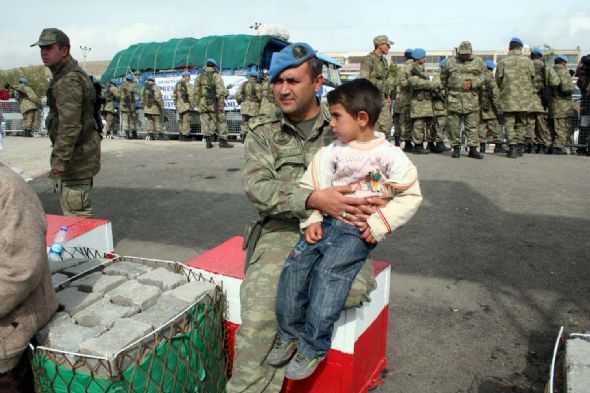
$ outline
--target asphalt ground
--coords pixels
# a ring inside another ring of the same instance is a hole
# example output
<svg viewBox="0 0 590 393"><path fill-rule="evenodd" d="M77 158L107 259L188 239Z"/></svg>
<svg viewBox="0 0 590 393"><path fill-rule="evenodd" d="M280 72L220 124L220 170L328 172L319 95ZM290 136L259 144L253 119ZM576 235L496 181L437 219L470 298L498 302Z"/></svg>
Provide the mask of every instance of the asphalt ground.
<svg viewBox="0 0 590 393"><path fill-rule="evenodd" d="M542 392L547 378L553 344L561 325L568 332L590 331L590 274L589 270L590 220L590 157L530 155L514 160L488 154L483 161L468 158L452 159L446 155L409 156L419 169L424 201L417 214L408 225L386 239L374 252L374 258L390 261L392 270L386 376L378 392ZM102 170L95 179L94 198L95 217L112 220L117 254L185 261L242 232L246 222L256 214L242 191L240 169L243 163L243 145L237 143L234 149L205 149L203 143L159 142L111 140L103 142ZM23 168L33 161L40 163L30 173L48 169L48 139L8 137L6 150L0 153L0 161ZM58 199L48 178L41 176L29 182L42 200L47 213L60 214Z"/></svg>

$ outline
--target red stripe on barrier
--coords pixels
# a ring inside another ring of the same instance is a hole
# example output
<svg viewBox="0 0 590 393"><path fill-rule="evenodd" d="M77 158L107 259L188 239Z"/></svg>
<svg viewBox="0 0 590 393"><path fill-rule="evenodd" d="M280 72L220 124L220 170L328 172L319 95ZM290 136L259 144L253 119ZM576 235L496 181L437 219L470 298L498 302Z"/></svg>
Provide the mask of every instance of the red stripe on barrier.
<svg viewBox="0 0 590 393"><path fill-rule="evenodd" d="M69 240L77 237L95 228L109 223L109 220L99 219L88 219L76 217L69 217L63 216L46 214L47 222L47 229L46 242L47 246L50 246L56 234L59 230L61 226L67 226L68 228L67 239Z"/></svg>

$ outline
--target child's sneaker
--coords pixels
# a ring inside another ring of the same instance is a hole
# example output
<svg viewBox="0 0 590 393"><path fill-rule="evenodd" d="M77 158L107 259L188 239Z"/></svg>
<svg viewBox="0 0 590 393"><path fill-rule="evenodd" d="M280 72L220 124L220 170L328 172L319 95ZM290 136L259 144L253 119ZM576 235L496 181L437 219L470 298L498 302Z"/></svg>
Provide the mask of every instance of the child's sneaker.
<svg viewBox="0 0 590 393"><path fill-rule="evenodd" d="M297 352L293 359L288 364L285 369L285 375L288 379L297 380L305 379L312 375L321 361L325 358L325 356L321 356L310 358L304 355L299 352Z"/></svg>
<svg viewBox="0 0 590 393"><path fill-rule="evenodd" d="M297 341L285 341L277 336L274 341L272 350L269 353L266 360L268 364L275 367L279 367L284 365L290 358L295 351L297 347Z"/></svg>

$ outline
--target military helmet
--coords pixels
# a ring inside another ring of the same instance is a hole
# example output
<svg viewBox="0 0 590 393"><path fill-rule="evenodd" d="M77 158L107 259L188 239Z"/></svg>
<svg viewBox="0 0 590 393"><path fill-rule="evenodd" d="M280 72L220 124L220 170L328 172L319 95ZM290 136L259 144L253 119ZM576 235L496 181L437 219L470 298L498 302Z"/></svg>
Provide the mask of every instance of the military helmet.
<svg viewBox="0 0 590 393"><path fill-rule="evenodd" d="M25 84L27 84L28 83L28 79L26 77L22 76L19 78L19 82Z"/></svg>
<svg viewBox="0 0 590 393"><path fill-rule="evenodd" d="M374 45L377 46L382 44L386 44L390 46L391 46L395 43L391 41L390 41L386 35L377 35L373 40Z"/></svg>
<svg viewBox="0 0 590 393"><path fill-rule="evenodd" d="M460 55L468 54L472 54L472 46L470 42L468 41L465 41L461 42L458 48L457 53Z"/></svg>

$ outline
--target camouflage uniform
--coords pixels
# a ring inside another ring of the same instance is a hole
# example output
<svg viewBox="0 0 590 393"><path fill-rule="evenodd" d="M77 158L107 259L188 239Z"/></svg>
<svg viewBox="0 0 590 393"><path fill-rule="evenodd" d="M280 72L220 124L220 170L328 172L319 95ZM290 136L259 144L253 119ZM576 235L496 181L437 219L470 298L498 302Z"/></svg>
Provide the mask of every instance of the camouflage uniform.
<svg viewBox="0 0 590 393"><path fill-rule="evenodd" d="M232 377L226 389L228 393L245 392L280 392L285 372L266 363L266 356L271 349L277 330L275 311L276 288L284 261L300 238L299 220L306 216L306 200L312 191L299 188L297 182L317 151L334 139L329 127L329 111L323 104L311 132L307 137L292 123L280 114L272 119L260 117L245 142L245 153L246 159L243 170L243 181L246 194L260 214L260 218L244 237L248 247L248 255L246 276L240 288L241 316L242 322L237 331L235 343L236 349ZM353 307L368 299L368 295L375 287L371 263L365 263L355 279L345 307Z"/></svg>
<svg viewBox="0 0 590 393"><path fill-rule="evenodd" d="M544 107L541 96L545 83L552 85L558 84L558 77L552 68L545 67L543 60L539 59L532 59L535 71L535 76L533 80L533 94L531 102L531 106L528 112L527 117L528 124L526 137L529 142L548 149L551 145L551 134L548 122L548 108Z"/></svg>
<svg viewBox="0 0 590 393"><path fill-rule="evenodd" d="M195 94L200 113L200 120L202 132L205 138L210 138L216 132L221 140L227 141L228 137L228 132L225 111L225 98L229 95L220 75L216 73L214 67L206 67L204 72L199 75L195 82Z"/></svg>
<svg viewBox="0 0 590 393"><path fill-rule="evenodd" d="M34 91L24 83L19 83L17 87L13 88L16 90L16 98L19 103L19 108L23 118L22 126L24 131L24 136L30 136L32 131L37 123L37 110L40 106L40 102Z"/></svg>
<svg viewBox="0 0 590 393"><path fill-rule="evenodd" d="M378 88L383 98L383 105L378 119L375 125L375 130L382 132L388 136L392 126L391 104L390 106L391 79L387 60L386 60L385 56L378 56L375 52L371 52L365 56L361 63L359 77L368 79L371 82Z"/></svg>
<svg viewBox="0 0 590 393"><path fill-rule="evenodd" d="M266 77L262 83L260 88L261 92L261 98L259 112L260 117L270 118L274 118L274 117L279 109L275 103L273 89L272 85Z"/></svg>
<svg viewBox="0 0 590 393"><path fill-rule="evenodd" d="M161 116L164 105L160 88L154 81L148 80L145 84L141 94L141 99L144 109L144 114L147 119L147 129L148 135L153 137L154 130L163 137L164 129L161 123Z"/></svg>
<svg viewBox="0 0 590 393"><path fill-rule="evenodd" d="M400 128L401 132L400 136L402 141L406 141L407 146L404 146L404 151L411 151L411 144L412 122L410 112L409 74L414 63L412 59L408 59L405 63L404 67L398 70L398 73L396 81L396 99L395 110L399 110Z"/></svg>
<svg viewBox="0 0 590 393"><path fill-rule="evenodd" d="M176 85L174 91L176 110L179 115L179 129L182 136L185 137L189 136L190 132L190 127L192 120L193 108L195 104L194 93L193 89L189 81L185 81L183 77Z"/></svg>
<svg viewBox="0 0 590 393"><path fill-rule="evenodd" d="M500 92L493 75L492 70L487 70L486 81L482 87L481 94L481 121L479 125L479 138L481 143L485 144L488 133L491 134L492 140L491 142L495 144L498 149L495 149L496 152L501 152L499 148L502 144L504 140L503 129L499 121L498 116L502 114L500 107Z"/></svg>
<svg viewBox="0 0 590 393"><path fill-rule="evenodd" d="M433 97L433 130L435 140L437 145L444 146L444 140L446 132L447 118L447 112L444 99L444 87L442 84L440 77L441 70L439 70L432 80L433 85L439 94L434 96Z"/></svg>
<svg viewBox="0 0 590 393"><path fill-rule="evenodd" d="M115 107L115 102L119 102L120 92L115 85L110 82L106 90L105 98L105 102L103 108L103 112L105 113L106 125L105 129L107 136L111 135L115 135L115 131L113 127L115 116L117 115L117 111Z"/></svg>
<svg viewBox="0 0 590 393"><path fill-rule="evenodd" d="M552 145L555 154L556 149L563 151L567 139L570 135L573 112L572 94L575 90L575 86L567 69L563 65L556 64L554 68L557 78L554 82L550 81L550 85L552 89L552 96L549 105L549 116L553 123L553 127L554 139Z"/></svg>
<svg viewBox="0 0 590 393"><path fill-rule="evenodd" d="M236 94L236 100L241 106L241 111L242 121L240 125L241 134L243 138L248 132L250 127L249 123L251 119L255 119L258 115L260 107L261 95L261 88L254 76L245 82L241 84Z"/></svg>
<svg viewBox="0 0 590 393"><path fill-rule="evenodd" d="M433 105L431 93L433 88L433 84L429 79L426 73L424 65L415 62L412 66L408 80L410 89L410 116L413 123L412 136L412 140L416 149L423 146L423 142L434 142L435 137L432 132Z"/></svg>
<svg viewBox="0 0 590 393"><path fill-rule="evenodd" d="M130 80L126 80L120 89L120 109L122 116L123 129L128 139L129 137L137 137L137 127L135 99L135 94L141 95L141 91L134 81Z"/></svg>
<svg viewBox="0 0 590 393"><path fill-rule="evenodd" d="M530 58L523 56L521 49L512 49L505 58L499 61L496 70L495 78L500 90L500 103L503 114L508 143L510 145L524 145L527 123L527 112L530 108L533 95L533 86L532 82L535 76L535 68Z"/></svg>
<svg viewBox="0 0 590 393"><path fill-rule="evenodd" d="M61 171L59 175L49 175L53 178L61 180L61 190L60 201L65 216L92 217L92 202L90 193L92 186L92 179L100 171L100 138L93 114L94 108L95 90L89 77L69 54L60 64L50 67L53 77L47 92L47 100L50 111L46 121L46 125L53 147L50 161L52 170Z"/></svg>

